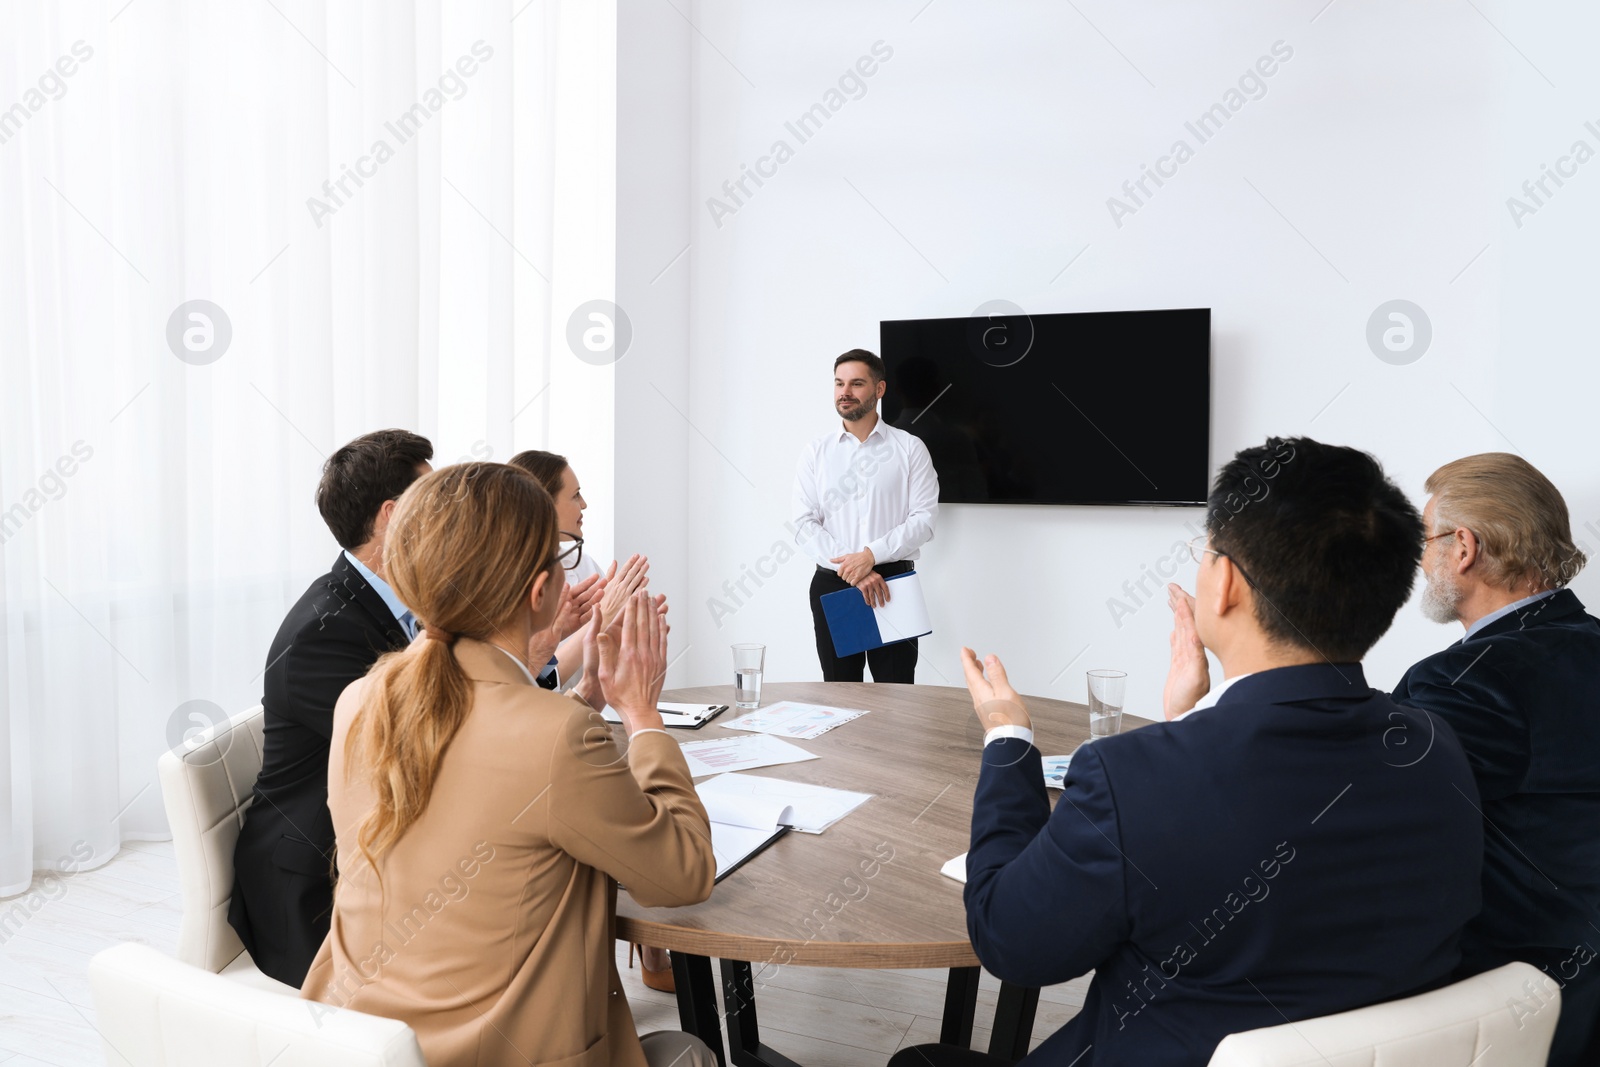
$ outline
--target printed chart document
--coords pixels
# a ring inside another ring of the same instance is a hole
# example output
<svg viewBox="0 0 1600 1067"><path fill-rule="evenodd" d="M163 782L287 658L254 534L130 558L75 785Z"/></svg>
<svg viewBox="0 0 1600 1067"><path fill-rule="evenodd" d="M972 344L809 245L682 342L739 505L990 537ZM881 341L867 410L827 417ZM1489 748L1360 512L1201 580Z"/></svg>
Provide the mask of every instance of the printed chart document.
<svg viewBox="0 0 1600 1067"><path fill-rule="evenodd" d="M784 737L812 739L842 724L867 713L867 710L842 708L789 701L778 701L766 707L724 723L726 729L764 733Z"/></svg>
<svg viewBox="0 0 1600 1067"><path fill-rule="evenodd" d="M1071 755L1042 756L1044 780L1047 788L1056 789L1064 789L1064 781L1071 759Z"/></svg>
<svg viewBox="0 0 1600 1067"><path fill-rule="evenodd" d="M820 833L874 796L870 794L760 776L728 773L699 784L696 789L710 812L713 797L719 805L729 803L741 809L761 812L758 822L762 825L769 825L766 813L771 812L771 823L787 824L802 832Z"/></svg>
<svg viewBox="0 0 1600 1067"><path fill-rule="evenodd" d="M692 777L696 777L816 759L817 756L778 738L759 733L746 736L721 738L683 743L681 747Z"/></svg>

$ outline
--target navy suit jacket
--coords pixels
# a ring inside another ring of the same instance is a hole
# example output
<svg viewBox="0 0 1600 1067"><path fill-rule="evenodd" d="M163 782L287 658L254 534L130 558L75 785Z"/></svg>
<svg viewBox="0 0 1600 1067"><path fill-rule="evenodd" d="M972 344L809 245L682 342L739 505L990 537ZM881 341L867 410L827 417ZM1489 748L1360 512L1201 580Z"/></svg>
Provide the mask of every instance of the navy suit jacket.
<svg viewBox="0 0 1600 1067"><path fill-rule="evenodd" d="M263 763L234 853L235 884L228 919L261 971L298 989L329 929L332 905L335 834L327 804L329 755L334 705L345 687L363 676L384 653L406 647L407 635L381 596L341 552L329 573L314 581L286 615L269 651L263 678L264 732Z"/></svg>
<svg viewBox="0 0 1600 1067"><path fill-rule="evenodd" d="M1030 1055L1029 1063L1092 1065L1204 1065L1226 1034L1337 1012L1443 985L1457 965L1459 930L1478 911L1482 834L1472 773L1453 733L1427 712L1402 708L1367 685L1359 663L1270 669L1238 680L1212 708L1088 744L1074 755L1060 801L1051 812L1037 748L1013 738L986 745L975 800L965 896L970 937L983 966L1005 981L1040 987L1096 971L1081 1013Z"/></svg>
<svg viewBox="0 0 1600 1067"><path fill-rule="evenodd" d="M1577 1039L1572 1028L1582 1025L1599 1055L1600 951L1600 622L1566 589L1502 618L1411 667L1393 694L1396 701L1434 712L1452 726L1467 753L1482 799L1486 851L1483 875L1483 909L1463 934L1462 974L1476 973L1518 959L1540 966L1563 985L1576 979L1577 987L1566 990L1556 1053Z"/></svg>

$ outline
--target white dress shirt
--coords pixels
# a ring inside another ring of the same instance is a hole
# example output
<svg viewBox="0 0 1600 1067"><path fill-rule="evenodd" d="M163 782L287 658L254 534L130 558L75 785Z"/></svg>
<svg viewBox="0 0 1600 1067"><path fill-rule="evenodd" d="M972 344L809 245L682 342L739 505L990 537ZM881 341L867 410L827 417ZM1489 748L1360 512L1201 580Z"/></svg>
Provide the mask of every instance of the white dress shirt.
<svg viewBox="0 0 1600 1067"><path fill-rule="evenodd" d="M1252 672L1246 672L1227 679L1212 688L1196 702L1192 708L1174 717L1171 721L1176 722L1197 711L1214 706L1225 692L1232 686L1243 678L1249 677Z"/></svg>
<svg viewBox="0 0 1600 1067"><path fill-rule="evenodd" d="M860 441L841 424L840 428L807 444L797 466L793 497L793 531L803 551L820 566L837 571L833 558L868 548L877 563L919 559L921 545L932 539L938 506L939 483L926 446L918 437L890 425L880 417L865 441Z"/></svg>

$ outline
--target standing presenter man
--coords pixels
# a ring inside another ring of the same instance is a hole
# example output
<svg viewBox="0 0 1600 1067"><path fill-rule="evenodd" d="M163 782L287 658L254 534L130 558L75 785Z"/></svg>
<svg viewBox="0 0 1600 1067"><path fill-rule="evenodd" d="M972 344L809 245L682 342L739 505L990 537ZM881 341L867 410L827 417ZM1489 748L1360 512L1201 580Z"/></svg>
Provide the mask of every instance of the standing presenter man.
<svg viewBox="0 0 1600 1067"><path fill-rule="evenodd" d="M939 497L938 479L926 447L920 439L881 420L876 408L886 389L885 363L872 352L856 349L839 356L834 363L834 405L843 422L838 428L806 445L797 466L793 500L797 541L818 565L809 590L818 654L825 681L862 681L869 661L874 682L913 683L918 651L915 638L845 657L837 656L820 601L823 595L854 586L873 607L889 602L886 578L912 570L922 545L932 538Z"/></svg>

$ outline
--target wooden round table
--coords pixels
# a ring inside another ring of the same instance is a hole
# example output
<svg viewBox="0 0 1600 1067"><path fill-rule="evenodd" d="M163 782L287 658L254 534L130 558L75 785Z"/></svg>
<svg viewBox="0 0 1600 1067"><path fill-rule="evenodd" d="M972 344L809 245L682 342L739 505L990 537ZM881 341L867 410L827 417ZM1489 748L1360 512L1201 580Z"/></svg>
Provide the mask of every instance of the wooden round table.
<svg viewBox="0 0 1600 1067"><path fill-rule="evenodd" d="M763 708L783 699L869 711L815 739L790 742L822 758L758 769L747 773L870 793L874 797L819 835L790 832L724 879L703 904L680 908L641 908L624 894L618 896L618 937L672 950L683 1029L700 1036L723 1058L709 960L720 959L732 1060L741 1067L790 1063L758 1041L753 996L763 968L785 964L874 969L950 968L951 974L942 1039L968 1044L977 990L978 961L968 940L961 884L939 873L942 864L967 850L983 732L965 689L919 685L812 682L767 684L762 693ZM1025 696L1040 750L1046 754L1071 753L1090 733L1085 705ZM991 1048L1016 1059L1026 1049L1037 991L1003 989ZM732 706L732 686L686 688L662 694L662 700L730 704L728 712L698 731L672 731L684 742L723 736L752 736L727 729L743 712Z"/></svg>

